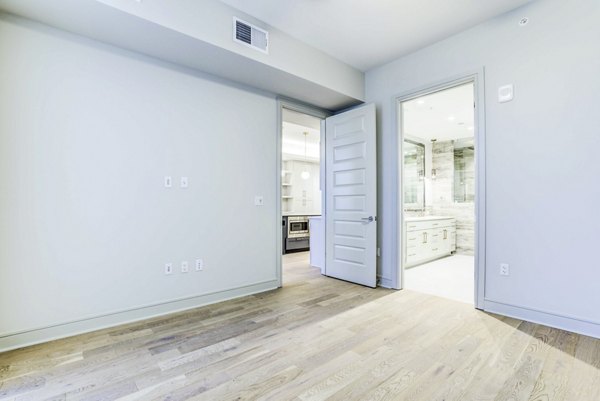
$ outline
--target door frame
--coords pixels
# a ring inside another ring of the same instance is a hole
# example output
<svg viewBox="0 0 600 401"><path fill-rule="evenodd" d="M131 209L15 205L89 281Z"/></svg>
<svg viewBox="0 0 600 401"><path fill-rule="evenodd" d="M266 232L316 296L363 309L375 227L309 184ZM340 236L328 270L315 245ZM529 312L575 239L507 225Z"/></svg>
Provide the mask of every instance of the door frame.
<svg viewBox="0 0 600 401"><path fill-rule="evenodd" d="M404 215L403 210L404 199L403 188L403 149L402 114L399 108L402 102L471 82L474 84L474 129L476 176L475 201L475 245L474 304L477 309L483 309L485 288L486 216L485 157L486 153L485 130L485 111L484 68L482 68L415 88L395 96L392 100L393 112L393 128L395 132L396 148L394 172L396 176L393 188L395 193L394 200L394 244L397 244L392 256L393 267L392 288L402 289L404 283L403 242Z"/></svg>
<svg viewBox="0 0 600 401"><path fill-rule="evenodd" d="M281 186L282 180L281 174L282 166L282 138L283 108L322 119L320 132L321 138L320 151L321 155L320 164L320 185L322 189L322 200L321 209L324 216L325 204L325 176L324 172L325 160L325 119L333 114L330 111L292 99L284 97L277 97L277 112L276 165L276 214L277 218L276 225L276 280L280 289L282 286L282 254L283 250L282 235L282 221L283 217L282 212Z"/></svg>

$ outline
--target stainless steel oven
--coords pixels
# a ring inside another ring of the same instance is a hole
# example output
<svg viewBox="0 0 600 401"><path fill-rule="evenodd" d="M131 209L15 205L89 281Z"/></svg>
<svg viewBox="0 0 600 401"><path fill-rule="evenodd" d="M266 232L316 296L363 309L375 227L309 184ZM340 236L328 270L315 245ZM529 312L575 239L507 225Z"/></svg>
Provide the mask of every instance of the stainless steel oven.
<svg viewBox="0 0 600 401"><path fill-rule="evenodd" d="M288 238L292 238L309 237L310 233L309 232L309 221L307 216L288 216Z"/></svg>

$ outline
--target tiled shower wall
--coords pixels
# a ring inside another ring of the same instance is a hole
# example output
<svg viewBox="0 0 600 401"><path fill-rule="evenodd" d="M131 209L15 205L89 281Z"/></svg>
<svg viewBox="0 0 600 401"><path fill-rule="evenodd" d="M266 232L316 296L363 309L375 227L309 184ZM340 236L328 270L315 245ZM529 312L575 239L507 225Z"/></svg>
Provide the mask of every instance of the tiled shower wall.
<svg viewBox="0 0 600 401"><path fill-rule="evenodd" d="M473 202L459 203L455 203L453 198L454 184L454 141L446 141L444 142L435 142L432 147L432 168L436 170L436 178L432 180L431 191L432 195L431 210L430 214L435 215L451 216L456 219L457 227L457 253L470 255L474 255L474 241L475 211Z"/></svg>

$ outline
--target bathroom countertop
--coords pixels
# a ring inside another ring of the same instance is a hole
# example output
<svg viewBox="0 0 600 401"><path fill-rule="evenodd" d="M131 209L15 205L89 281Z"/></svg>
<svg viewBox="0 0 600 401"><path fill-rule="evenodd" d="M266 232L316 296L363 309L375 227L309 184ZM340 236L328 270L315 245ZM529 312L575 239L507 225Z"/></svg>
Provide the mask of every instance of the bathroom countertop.
<svg viewBox="0 0 600 401"><path fill-rule="evenodd" d="M321 215L322 214L308 213L283 213L282 216L285 217L289 217L291 216L296 217L300 216L313 217L320 217Z"/></svg>
<svg viewBox="0 0 600 401"><path fill-rule="evenodd" d="M405 222L428 221L433 220L435 220L454 219L454 217L450 216L421 216L419 217L407 217L405 218Z"/></svg>

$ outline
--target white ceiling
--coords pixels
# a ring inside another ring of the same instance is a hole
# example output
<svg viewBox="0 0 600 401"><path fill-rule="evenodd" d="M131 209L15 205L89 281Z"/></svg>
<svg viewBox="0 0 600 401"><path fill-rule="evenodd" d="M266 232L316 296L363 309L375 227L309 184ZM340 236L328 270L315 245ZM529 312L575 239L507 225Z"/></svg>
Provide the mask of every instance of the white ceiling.
<svg viewBox="0 0 600 401"><path fill-rule="evenodd" d="M530 0L293 0L220 0L322 51L363 71L378 66L476 25L484 21L530 2Z"/></svg>
<svg viewBox="0 0 600 401"><path fill-rule="evenodd" d="M314 117L284 109L282 120L282 151L284 160L294 159L299 160L304 160L305 158L310 161L318 161L320 157L320 119ZM305 138L306 140L306 157L305 154Z"/></svg>
<svg viewBox="0 0 600 401"><path fill-rule="evenodd" d="M474 90L473 83L464 85L438 92L408 101L401 104L402 110L403 131L406 136L427 141L434 139L441 141L454 140L474 136Z"/></svg>

